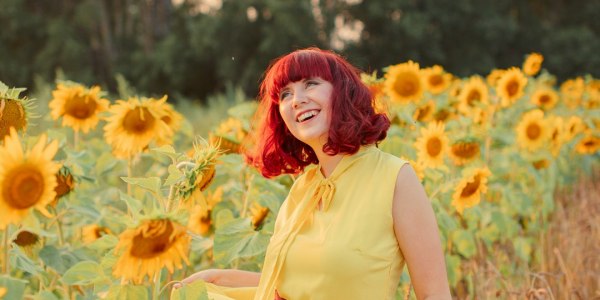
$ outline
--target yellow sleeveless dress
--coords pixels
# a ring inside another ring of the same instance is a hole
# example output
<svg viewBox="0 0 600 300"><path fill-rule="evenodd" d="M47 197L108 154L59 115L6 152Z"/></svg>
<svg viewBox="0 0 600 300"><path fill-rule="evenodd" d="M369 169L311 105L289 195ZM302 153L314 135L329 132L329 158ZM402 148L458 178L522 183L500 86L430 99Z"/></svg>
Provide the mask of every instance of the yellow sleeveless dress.
<svg viewBox="0 0 600 300"><path fill-rule="evenodd" d="M273 236L267 250L259 286L255 289L247 288L239 289L225 288L209 285L209 298L214 299L237 299L274 300L276 291L281 297L289 300L310 299L394 299L400 276L405 263L394 233L392 211L392 202L396 178L401 167L408 162L368 145L354 155L344 157L329 177L325 178L317 167L308 170L296 180L278 215Z"/></svg>

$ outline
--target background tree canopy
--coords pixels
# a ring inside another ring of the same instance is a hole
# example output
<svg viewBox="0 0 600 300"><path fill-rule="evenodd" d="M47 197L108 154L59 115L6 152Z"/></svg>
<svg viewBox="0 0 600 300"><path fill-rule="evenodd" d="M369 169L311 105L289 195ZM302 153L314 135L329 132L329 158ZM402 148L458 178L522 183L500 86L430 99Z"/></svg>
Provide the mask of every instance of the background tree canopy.
<svg viewBox="0 0 600 300"><path fill-rule="evenodd" d="M600 78L600 19L595 15L600 9L600 1L534 0L510 0L488 1L466 0L302 0L295 1L269 0L176 1L168 0L72 0L50 1L24 0L2 0L0 42L0 80L11 86L31 86L36 78L53 82L57 70L62 70L66 78L88 84L100 84L112 91L116 90L115 74L122 74L139 92L151 95L169 94L178 97L205 99L208 94L222 91L227 84L239 85L248 95L255 96L261 76L271 60L294 49L312 46L334 49L364 70L371 71L411 59L426 67L437 63L460 77L476 73L484 75L492 69L520 65L525 55L536 50L545 56L544 67L561 79L587 74Z"/></svg>

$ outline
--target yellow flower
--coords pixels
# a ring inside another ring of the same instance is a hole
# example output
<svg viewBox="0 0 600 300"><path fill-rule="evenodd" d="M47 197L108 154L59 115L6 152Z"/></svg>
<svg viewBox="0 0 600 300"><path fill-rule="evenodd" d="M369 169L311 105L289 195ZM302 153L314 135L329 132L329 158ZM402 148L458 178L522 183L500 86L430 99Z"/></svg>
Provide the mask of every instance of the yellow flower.
<svg viewBox="0 0 600 300"><path fill-rule="evenodd" d="M55 188L56 196L51 205L56 206L58 202L59 198L60 198L70 193L74 189L75 185L75 181L70 169L63 165L56 175L57 184Z"/></svg>
<svg viewBox="0 0 600 300"><path fill-rule="evenodd" d="M473 109L482 106L486 107L489 103L489 95L487 86L481 78L477 76L473 76L466 82L464 86L461 90L459 96L459 111L465 115L469 116L473 115Z"/></svg>
<svg viewBox="0 0 600 300"><path fill-rule="evenodd" d="M226 153L239 153L241 143L247 134L243 127L242 123L239 119L233 118L228 118L227 120L221 123L215 131L209 136L211 143L215 144L219 144L221 149Z"/></svg>
<svg viewBox="0 0 600 300"><path fill-rule="evenodd" d="M513 68L515 67L509 69L502 75L498 81L496 88L497 93L501 99L501 104L503 107L507 107L511 105L524 95L524 89L527 83L527 79L523 73L517 68Z"/></svg>
<svg viewBox="0 0 600 300"><path fill-rule="evenodd" d="M587 101L583 103L587 109L592 109L599 108L600 106L600 80L596 79L592 79L585 85L585 90L587 94Z"/></svg>
<svg viewBox="0 0 600 300"><path fill-rule="evenodd" d="M390 66L385 76L384 89L387 95L389 95L394 102L404 104L410 102L418 102L422 97L424 90L424 83L421 76L418 63L408 61L406 63Z"/></svg>
<svg viewBox="0 0 600 300"><path fill-rule="evenodd" d="M151 101L156 102L156 106L158 109L162 109L162 116L161 120L169 126L170 130L173 134L163 135L157 136L157 144L162 145L167 144L171 144L173 135L176 132L180 129L183 121L183 116L174 109L167 101L167 97L166 95L162 98L157 100L153 98L148 99Z"/></svg>
<svg viewBox="0 0 600 300"><path fill-rule="evenodd" d="M194 144L193 162L190 163L191 169L185 172L186 179L176 185L176 190L178 195L183 199L188 199L196 189L202 191L204 191L211 183L215 176L216 170L215 166L217 159L222 153L219 148L219 145L211 144L203 140L199 139Z"/></svg>
<svg viewBox="0 0 600 300"><path fill-rule="evenodd" d="M37 244L39 240L39 235L36 234L27 230L21 230L17 235L17 237L12 241L16 244L21 247L26 248L30 248Z"/></svg>
<svg viewBox="0 0 600 300"><path fill-rule="evenodd" d="M429 100L425 105L418 106L413 115L414 120L421 122L428 122L433 119L433 114L435 110L435 104L433 100Z"/></svg>
<svg viewBox="0 0 600 300"><path fill-rule="evenodd" d="M70 86L66 86L62 84L58 84L57 89L52 92L53 99L49 103L52 118L56 120L63 117L62 126L71 126L75 132L81 131L85 133L96 127L99 120L98 114L103 111L107 110L109 105L109 100L100 98L100 87L95 86L88 90L84 86L77 84Z"/></svg>
<svg viewBox="0 0 600 300"><path fill-rule="evenodd" d="M182 261L189 265L189 261L187 257L190 243L190 238L186 233L186 227L168 219L152 219L143 221L138 227L132 229L128 229L119 236L119 241L115 249L115 253L120 255L113 269L113 276L122 278L122 282L132 281L138 284L142 283L147 274L149 280L153 280L155 275L163 268L166 267L170 273L182 267Z"/></svg>
<svg viewBox="0 0 600 300"><path fill-rule="evenodd" d="M449 141L444 131L446 126L440 122L431 122L427 128L421 128L421 135L415 143L417 151L418 160L423 162L423 166L434 168L444 165L444 154L447 153Z"/></svg>
<svg viewBox="0 0 600 300"><path fill-rule="evenodd" d="M8 290L4 287L0 287L0 299L6 295L7 291Z"/></svg>
<svg viewBox="0 0 600 300"><path fill-rule="evenodd" d="M14 88L10 89L0 81L0 142L9 134L11 127L14 127L18 132L26 129L29 117L36 117L30 112L33 105L32 101L25 97L20 99L19 94L26 89L18 88Z"/></svg>
<svg viewBox="0 0 600 300"><path fill-rule="evenodd" d="M404 157L400 157L404 160L408 161L415 172L420 181L424 181L423 180L425 176L424 172L426 167L424 166L422 162L418 161L411 160Z"/></svg>
<svg viewBox="0 0 600 300"><path fill-rule="evenodd" d="M565 142L567 142L571 140L578 134L584 132L587 128L583 121L580 117L576 116L570 116L566 123L565 130Z"/></svg>
<svg viewBox="0 0 600 300"><path fill-rule="evenodd" d="M583 78L577 77L577 78L568 80L562 83L560 87L560 91L562 98L565 102L566 106L572 109L577 108L581 103L585 87Z"/></svg>
<svg viewBox="0 0 600 300"><path fill-rule="evenodd" d="M547 110L555 107L558 101L558 94L552 89L548 87L542 87L535 90L531 97L531 103L536 105L543 109Z"/></svg>
<svg viewBox="0 0 600 300"><path fill-rule="evenodd" d="M253 227L255 230L259 228L263 223L267 216L270 210L267 207L263 207L259 204L255 202L251 208L250 207L251 220Z"/></svg>
<svg viewBox="0 0 600 300"><path fill-rule="evenodd" d="M449 153L450 158L452 159L455 165L460 166L464 165L477 158L480 154L480 148L479 144L475 141L469 140L460 140L451 145Z"/></svg>
<svg viewBox="0 0 600 300"><path fill-rule="evenodd" d="M438 65L434 65L433 67L422 69L422 75L424 79L425 89L434 95L439 94L446 90L450 85L452 81L452 74L446 73L442 67Z"/></svg>
<svg viewBox="0 0 600 300"><path fill-rule="evenodd" d="M165 111L161 106L166 98L156 101L148 99L131 98L127 101L118 100L116 104L110 107L109 111L111 115L107 119L107 123L104 128L104 136L108 144L112 146L115 156L122 158L128 158L141 152L148 147L151 142L161 140L169 140L173 133L169 127L162 119L165 115Z"/></svg>
<svg viewBox="0 0 600 300"><path fill-rule="evenodd" d="M35 208L47 216L51 216L45 208L55 197L56 173L61 166L52 160L58 149L58 143L54 141L46 146L47 137L43 134L35 145L30 151L24 152L15 128L10 128L10 134L5 138L4 145L0 146L0 190L0 230L4 229L9 223L17 223L29 213L30 209Z"/></svg>
<svg viewBox="0 0 600 300"><path fill-rule="evenodd" d="M600 137L595 136L590 133L589 133L577 143L575 148L578 153L585 154L593 154L599 151L600 149Z"/></svg>
<svg viewBox="0 0 600 300"><path fill-rule="evenodd" d="M547 120L545 120L543 111L536 109L523 115L521 120L516 127L517 135L517 141L520 147L527 149L530 151L534 151L546 145L551 131L549 130Z"/></svg>
<svg viewBox="0 0 600 300"><path fill-rule="evenodd" d="M82 228L82 238L83 242L87 244L95 241L100 238L104 235L111 234L111 232L108 228L100 226L96 224L89 224L91 225L87 225Z"/></svg>
<svg viewBox="0 0 600 300"><path fill-rule="evenodd" d="M532 163L533 167L538 170L547 168L549 166L550 162L546 159L540 159L542 160L537 160Z"/></svg>
<svg viewBox="0 0 600 300"><path fill-rule="evenodd" d="M207 198L201 197L202 201L198 201L199 203L192 208L189 220L188 221L188 228L193 232L205 236L209 233L211 227L212 221L211 213L216 204L220 202L222 199L223 190L222 187L218 187L215 192L210 194ZM202 196L199 193L198 196Z"/></svg>
<svg viewBox="0 0 600 300"><path fill-rule="evenodd" d="M457 186L453 194L452 199L453 199L451 204L455 207L460 214L467 208L477 205L481 199L481 194L485 194L487 191L487 186L488 178L492 175L490 171L486 166L485 168L469 169L463 171L463 177Z"/></svg>
<svg viewBox="0 0 600 300"><path fill-rule="evenodd" d="M499 69L494 69L487 75L486 80L489 85L493 87L496 86L499 80L503 75L506 71L507 70Z"/></svg>
<svg viewBox="0 0 600 300"><path fill-rule="evenodd" d="M557 157L563 144L565 143L565 123L563 118L558 116L549 116L547 123L550 128L550 150L553 156Z"/></svg>
<svg viewBox="0 0 600 300"><path fill-rule="evenodd" d="M527 56L527 57L523 64L523 71L526 75L530 76L534 76L535 75L540 71L543 60L544 59L542 55L538 53L532 53Z"/></svg>

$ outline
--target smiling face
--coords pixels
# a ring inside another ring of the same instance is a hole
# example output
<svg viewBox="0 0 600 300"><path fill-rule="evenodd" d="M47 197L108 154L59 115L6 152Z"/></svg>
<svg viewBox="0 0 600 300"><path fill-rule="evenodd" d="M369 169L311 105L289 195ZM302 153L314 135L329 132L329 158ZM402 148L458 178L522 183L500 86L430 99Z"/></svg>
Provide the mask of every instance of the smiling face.
<svg viewBox="0 0 600 300"><path fill-rule="evenodd" d="M281 89L279 95L279 111L283 120L287 127L294 137L308 145L316 151L320 151L323 145L327 142L329 129L331 121L331 99L333 88L331 83L318 77L313 77L291 82Z"/></svg>

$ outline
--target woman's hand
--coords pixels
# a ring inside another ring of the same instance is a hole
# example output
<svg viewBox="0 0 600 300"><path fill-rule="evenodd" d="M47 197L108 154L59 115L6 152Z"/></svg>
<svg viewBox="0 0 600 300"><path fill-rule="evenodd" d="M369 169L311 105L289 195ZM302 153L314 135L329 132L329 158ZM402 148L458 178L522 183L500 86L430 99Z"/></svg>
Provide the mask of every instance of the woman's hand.
<svg viewBox="0 0 600 300"><path fill-rule="evenodd" d="M196 281L197 280L201 280L205 282L216 284L218 285L219 275L219 273L224 270L214 269L209 269L201 271L200 271L191 275L184 279L179 283L174 284L174 288L180 288L184 285L186 284L190 284Z"/></svg>
<svg viewBox="0 0 600 300"><path fill-rule="evenodd" d="M179 288L186 284L190 284L197 280L199 280L221 286L230 287L240 287L257 286L260 279L260 274L261 273L230 269L208 269L193 274L180 282L174 285L174 288Z"/></svg>

